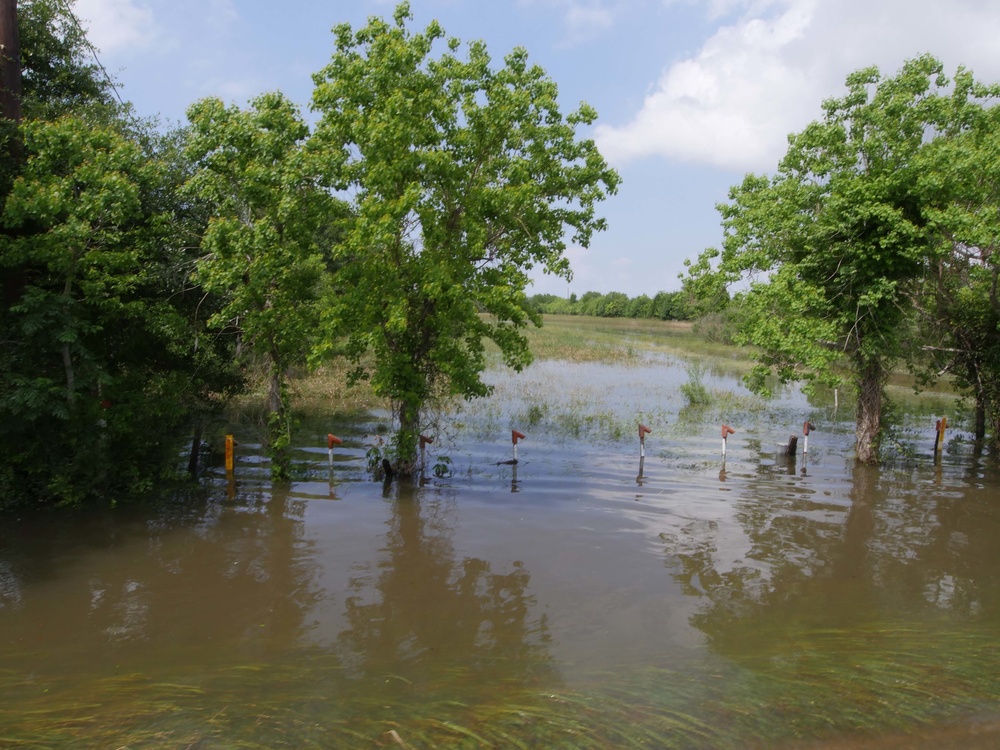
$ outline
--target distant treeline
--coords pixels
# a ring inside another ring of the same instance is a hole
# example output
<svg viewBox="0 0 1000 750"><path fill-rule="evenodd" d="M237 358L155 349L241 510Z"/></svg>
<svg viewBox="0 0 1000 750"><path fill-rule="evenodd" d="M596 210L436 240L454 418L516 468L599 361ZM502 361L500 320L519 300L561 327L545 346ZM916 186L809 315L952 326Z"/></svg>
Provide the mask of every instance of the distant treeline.
<svg viewBox="0 0 1000 750"><path fill-rule="evenodd" d="M683 290L674 292L658 292L653 298L645 294L632 298L622 292L610 292L606 294L590 291L578 297L575 293L566 298L550 294L536 294L530 298L530 302L540 313L605 317L691 321L705 312L689 292Z"/></svg>

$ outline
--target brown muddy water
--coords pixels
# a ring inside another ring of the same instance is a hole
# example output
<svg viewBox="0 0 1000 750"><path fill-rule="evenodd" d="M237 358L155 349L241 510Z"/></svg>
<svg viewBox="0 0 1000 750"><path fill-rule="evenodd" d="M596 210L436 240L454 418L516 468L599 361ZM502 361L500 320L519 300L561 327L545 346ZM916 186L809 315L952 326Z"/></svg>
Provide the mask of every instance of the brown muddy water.
<svg viewBox="0 0 1000 750"><path fill-rule="evenodd" d="M727 371L704 369L713 404L687 409L677 388L689 378L683 361L661 356L625 366L540 362L518 377L497 376L495 397L440 416L420 482L383 484L368 477L366 455L383 425L305 421L297 436L298 482L272 488L252 430L236 427L238 465L231 481L219 465L208 468L202 491L177 492L165 503L4 519L0 534L0 747L61 748L645 747L671 748L994 748L1000 740L1000 473L993 458L979 455L961 431L951 431L942 457L931 456L935 417L960 418L947 397L906 401L891 464L877 471L854 466L849 405L787 391L768 402L748 396ZM788 462L776 450L807 418L817 426L805 455ZM330 430L345 439L328 470L325 437ZM517 466L499 464L512 456L510 429L524 431ZM641 475L637 423L649 424ZM723 462L720 423L735 427Z"/></svg>

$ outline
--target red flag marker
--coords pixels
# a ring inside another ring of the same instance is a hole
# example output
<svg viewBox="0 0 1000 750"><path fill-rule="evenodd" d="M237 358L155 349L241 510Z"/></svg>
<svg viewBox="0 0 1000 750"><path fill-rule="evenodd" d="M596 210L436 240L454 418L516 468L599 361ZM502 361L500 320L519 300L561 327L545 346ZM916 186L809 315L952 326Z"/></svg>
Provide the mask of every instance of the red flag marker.
<svg viewBox="0 0 1000 750"><path fill-rule="evenodd" d="M327 437L328 447L328 460L331 471L333 467L333 449L334 445L342 444L343 441L338 437L331 433L328 433Z"/></svg>
<svg viewBox="0 0 1000 750"><path fill-rule="evenodd" d="M526 439L526 435L516 430L512 430L513 459L513 463L517 463L517 444L519 439Z"/></svg>
<svg viewBox="0 0 1000 750"><path fill-rule="evenodd" d="M652 431L650 428L640 423L638 427L638 431L640 443L640 458L644 458L644 439L646 434L650 434Z"/></svg>
<svg viewBox="0 0 1000 750"><path fill-rule="evenodd" d="M722 452L724 456L726 453L727 445L727 441L728 435L735 434L735 430L729 426L725 424L721 425L722 448Z"/></svg>

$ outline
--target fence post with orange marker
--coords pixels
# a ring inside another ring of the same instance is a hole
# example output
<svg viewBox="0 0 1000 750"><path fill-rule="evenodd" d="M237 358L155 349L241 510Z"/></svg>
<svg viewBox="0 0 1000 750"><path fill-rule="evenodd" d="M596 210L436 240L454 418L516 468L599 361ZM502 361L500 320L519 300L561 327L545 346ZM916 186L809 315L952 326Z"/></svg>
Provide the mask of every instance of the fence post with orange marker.
<svg viewBox="0 0 1000 750"><path fill-rule="evenodd" d="M724 424L721 426L722 448L722 455L725 456L727 451L727 439L730 434L735 434L735 430L728 425Z"/></svg>
<svg viewBox="0 0 1000 750"><path fill-rule="evenodd" d="M516 430L512 430L513 459L513 463L516 464L518 460L517 455L517 445L519 439L526 439L526 436L522 433Z"/></svg>
<svg viewBox="0 0 1000 750"><path fill-rule="evenodd" d="M236 443L232 434L225 436L225 468L228 474L234 472L234 447Z"/></svg>
<svg viewBox="0 0 1000 750"><path fill-rule="evenodd" d="M343 441L338 437L331 433L327 433L328 451L328 460L331 471L333 467L333 451L334 445L340 445Z"/></svg>
<svg viewBox="0 0 1000 750"><path fill-rule="evenodd" d="M644 448L644 439L646 434L651 434L651 429L648 427L640 423L638 427L638 431L640 444L640 458L644 458L645 453Z"/></svg>

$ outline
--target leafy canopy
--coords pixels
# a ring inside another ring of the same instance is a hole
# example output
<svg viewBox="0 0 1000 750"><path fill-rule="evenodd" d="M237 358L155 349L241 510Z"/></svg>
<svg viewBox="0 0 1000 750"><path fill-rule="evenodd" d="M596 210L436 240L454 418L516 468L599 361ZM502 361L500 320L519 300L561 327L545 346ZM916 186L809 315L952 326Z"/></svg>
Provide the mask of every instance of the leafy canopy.
<svg viewBox="0 0 1000 750"><path fill-rule="evenodd" d="M177 447L166 442L164 433L182 420L182 395L189 386L187 325L169 292L165 248L171 222L159 196L166 186L160 163L114 130L97 128L72 117L49 122L29 121L22 126L25 161L3 205L0 241L0 273L18 272L24 279L23 291L3 308L0 323L4 344L0 358L0 442L7 458L0 488L10 481L10 496L72 500L103 488L150 480L165 453Z"/></svg>
<svg viewBox="0 0 1000 750"><path fill-rule="evenodd" d="M272 476L286 478L289 469L286 449L290 440L290 425L286 416L285 376L289 366L305 361L316 337L320 318L319 303L325 269L324 257L317 243L321 229L332 213L333 200L308 171L304 148L309 131L295 107L280 93L258 96L248 110L225 106L217 99L206 99L192 106L188 113L191 126L186 150L196 167L186 189L210 206L211 217L200 242L202 250L195 277L205 290L218 296L222 303L208 324L241 336L242 344L268 363L270 428L268 446L272 459Z"/></svg>
<svg viewBox="0 0 1000 750"><path fill-rule="evenodd" d="M585 247L606 222L596 216L596 204L616 190L620 177L608 167L591 140L579 138L576 130L595 121L595 111L585 104L564 118L557 104L557 88L540 67L530 64L524 49L515 49L495 68L482 41L463 46L433 22L421 34L408 31L409 9L405 2L396 8L393 24L375 17L356 32L346 25L335 28L336 50L330 63L315 76L314 108L322 115L313 140L328 184L351 195L355 217L346 236L344 276L353 356L373 353L372 387L401 405L400 419L414 430L421 406L439 390L471 398L489 393L480 376L485 368L484 340L496 342L507 365L520 369L531 360L521 328L540 319L527 302L525 291L534 266L568 279L571 271L564 253L568 239ZM433 55L439 41L447 50Z"/></svg>
<svg viewBox="0 0 1000 750"><path fill-rule="evenodd" d="M789 149L773 176L749 175L730 191L730 201L720 206L725 234L722 252L709 251L691 267L693 282L704 290L743 284L738 300L743 318L741 341L761 347L760 363L749 382L759 390L766 390L765 376L773 371L781 380L838 383L837 364L846 363L859 394L858 431L859 459L877 461L881 423L883 386L889 371L908 343L914 291L941 246L929 212L937 197L924 186L920 156L927 144L961 130L975 94L960 70L959 85L951 86L934 57L925 56L907 62L895 77L884 78L875 67L858 71L847 77L847 94L823 103L824 117L789 137Z"/></svg>

